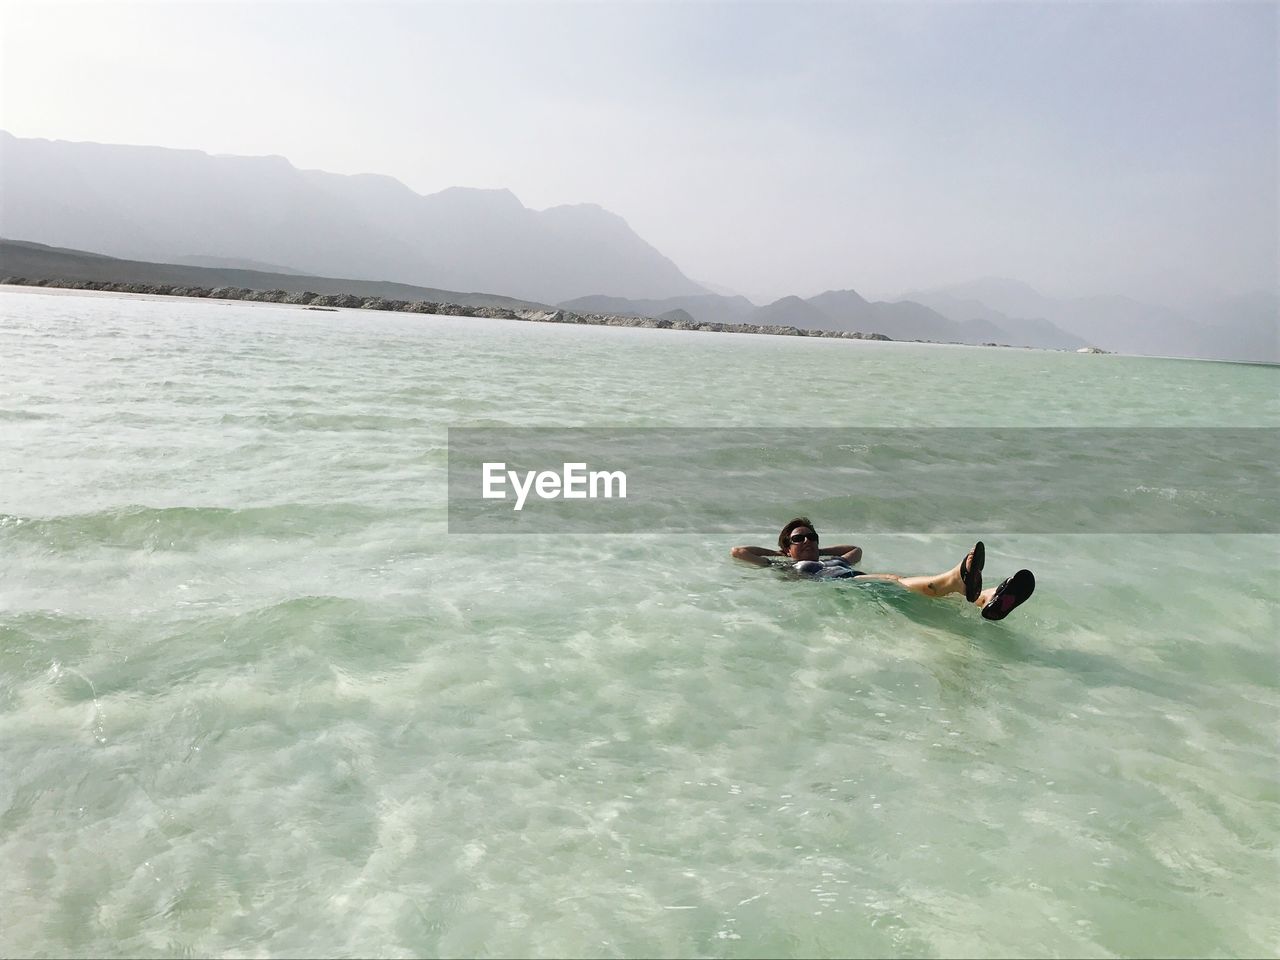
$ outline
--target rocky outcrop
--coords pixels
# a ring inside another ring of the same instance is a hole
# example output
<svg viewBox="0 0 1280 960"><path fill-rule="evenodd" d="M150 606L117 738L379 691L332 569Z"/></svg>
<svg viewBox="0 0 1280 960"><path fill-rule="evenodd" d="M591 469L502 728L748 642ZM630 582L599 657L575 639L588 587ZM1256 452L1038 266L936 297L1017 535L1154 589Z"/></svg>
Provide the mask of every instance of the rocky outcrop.
<svg viewBox="0 0 1280 960"><path fill-rule="evenodd" d="M674 310L658 318L592 313L577 313L561 309L553 310L514 309L427 301L401 301L379 297L363 298L348 294L319 295L311 292L288 292L281 290L256 290L234 287L202 288L159 284L4 277L0 284L221 300L277 303L322 310L342 308L542 322L707 332L889 341L890 337L880 333L810 330L785 325L742 323L698 322L683 310Z"/></svg>

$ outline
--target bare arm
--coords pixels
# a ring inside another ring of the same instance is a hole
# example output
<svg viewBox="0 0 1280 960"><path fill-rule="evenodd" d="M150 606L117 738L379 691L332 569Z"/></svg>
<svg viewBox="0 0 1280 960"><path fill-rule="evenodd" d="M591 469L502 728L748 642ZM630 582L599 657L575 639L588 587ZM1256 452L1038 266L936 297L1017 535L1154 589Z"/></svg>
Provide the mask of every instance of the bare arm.
<svg viewBox="0 0 1280 960"><path fill-rule="evenodd" d="M862 558L863 552L861 546L849 545L839 545L819 549L819 556L840 556L852 565L857 564Z"/></svg>
<svg viewBox="0 0 1280 960"><path fill-rule="evenodd" d="M755 546L738 546L731 549L731 555L735 558L759 566L769 566L769 557L782 557L782 553L773 549Z"/></svg>

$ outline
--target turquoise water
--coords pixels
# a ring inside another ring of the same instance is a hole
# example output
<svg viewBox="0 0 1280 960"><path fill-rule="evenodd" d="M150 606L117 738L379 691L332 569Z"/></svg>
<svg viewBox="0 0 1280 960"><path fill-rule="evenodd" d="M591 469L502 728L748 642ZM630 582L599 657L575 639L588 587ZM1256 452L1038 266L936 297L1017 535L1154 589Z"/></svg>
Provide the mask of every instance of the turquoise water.
<svg viewBox="0 0 1280 960"><path fill-rule="evenodd" d="M0 952L6 955L747 956L1274 956L1280 941L1274 906L1280 892L1276 539L1275 535L863 534L815 520L826 539L861 543L867 569L930 573L954 564L977 535L987 539L989 581L1030 566L1040 582L1033 601L997 625L955 599L932 601L881 588L790 581L727 559L734 543L769 544L798 506L779 489L774 526L692 536L468 536L446 533L446 427L453 425L805 427L1274 426L1280 423L1279 373L1266 367L1026 351L560 326L217 303L4 292L0 303Z"/></svg>

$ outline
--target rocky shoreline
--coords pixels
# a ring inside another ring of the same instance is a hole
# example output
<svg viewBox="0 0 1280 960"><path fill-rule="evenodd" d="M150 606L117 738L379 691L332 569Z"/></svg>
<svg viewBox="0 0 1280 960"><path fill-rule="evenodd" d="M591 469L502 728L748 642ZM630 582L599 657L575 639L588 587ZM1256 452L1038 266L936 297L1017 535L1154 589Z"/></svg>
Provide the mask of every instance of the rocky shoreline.
<svg viewBox="0 0 1280 960"><path fill-rule="evenodd" d="M379 297L364 298L348 294L322 295L308 292L292 293L281 290L256 290L228 287L209 288L133 282L77 281L4 277L0 284L149 295L276 303L315 309L335 309L342 308L558 323L766 335L888 341L893 339L881 333L839 332L801 329L793 326L718 323L589 313L581 314L559 309L513 309L502 307L477 307L443 302L390 300Z"/></svg>

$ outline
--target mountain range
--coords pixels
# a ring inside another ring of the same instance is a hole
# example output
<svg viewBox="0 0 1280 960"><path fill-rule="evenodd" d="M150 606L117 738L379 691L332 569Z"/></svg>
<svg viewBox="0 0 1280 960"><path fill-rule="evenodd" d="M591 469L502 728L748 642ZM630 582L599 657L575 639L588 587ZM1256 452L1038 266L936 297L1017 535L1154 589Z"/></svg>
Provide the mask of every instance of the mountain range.
<svg viewBox="0 0 1280 960"><path fill-rule="evenodd" d="M617 297L591 296L560 302L557 306L578 312L593 312L641 316L659 316L680 308L700 322L775 324L818 330L880 333L895 339L980 344L989 343L1074 350L1088 345L1085 340L1048 322L1004 317L1001 325L975 317L957 320L920 302L905 300L893 302L868 301L853 290L833 290L808 298L789 296L760 307L743 297L729 297L710 294L647 300L629 300Z"/></svg>
<svg viewBox="0 0 1280 960"><path fill-rule="evenodd" d="M792 326L815 330L878 333L897 339L1011 343L1020 340L1026 345L1070 350L1082 341L1052 327L1037 329L1037 337L1021 337L987 323L979 329L955 322L918 303L870 303L853 291L831 291L806 300L790 296L760 308L744 297L705 294L659 300L631 300L613 297L585 297L557 304L572 312L660 318L675 321ZM130 260L31 242L0 238L0 277L117 282L213 288L226 287L324 294L341 294L411 301L420 300L478 306L549 309L547 304L481 292L462 292L382 281L274 272L262 269L273 265L216 258L186 258L189 262L172 264ZM995 341L979 339L965 340L966 330L976 337L998 337Z"/></svg>
<svg viewBox="0 0 1280 960"><path fill-rule="evenodd" d="M492 291L520 299L549 302L601 291L636 297L706 292L615 215L591 203L529 210L509 191L454 187L424 197L391 177L370 174L350 176L297 169L282 157L226 157L190 150L17 138L0 130L0 235L139 261L288 265L280 272L389 281L434 288Z"/></svg>
<svg viewBox="0 0 1280 960"><path fill-rule="evenodd" d="M812 329L880 333L896 339L1008 344L1063 349L1094 345L1119 352L1280 362L1280 300L1270 291L1177 310L1116 296L1052 299L1017 281L993 279L910 292L890 302L869 301L850 288L803 298L791 295L762 306L691 279L616 215L590 203L529 210L510 191L455 187L425 196L390 177L300 170L281 157L218 157L200 151L17 138L0 130L0 235L34 243L4 247L3 274L33 273L32 264L81 270L79 278L176 282L181 267L223 272L225 284L287 289L359 284L360 290L387 289L375 295L493 305L503 302L554 304L576 311L659 317L679 310L700 322L780 324ZM110 278L82 274L109 269L84 250L114 258L130 276Z"/></svg>
<svg viewBox="0 0 1280 960"><path fill-rule="evenodd" d="M1122 296L1094 296L1061 299L1045 296L1025 283L1012 279L989 278L947 287L904 294L903 299L925 304L951 317L970 317L1005 327L1013 316L1033 319L1020 321L1026 330L1040 323L1066 329L1105 349L1126 353L1280 363L1280 296L1262 290L1246 296L1227 297L1174 309Z"/></svg>

